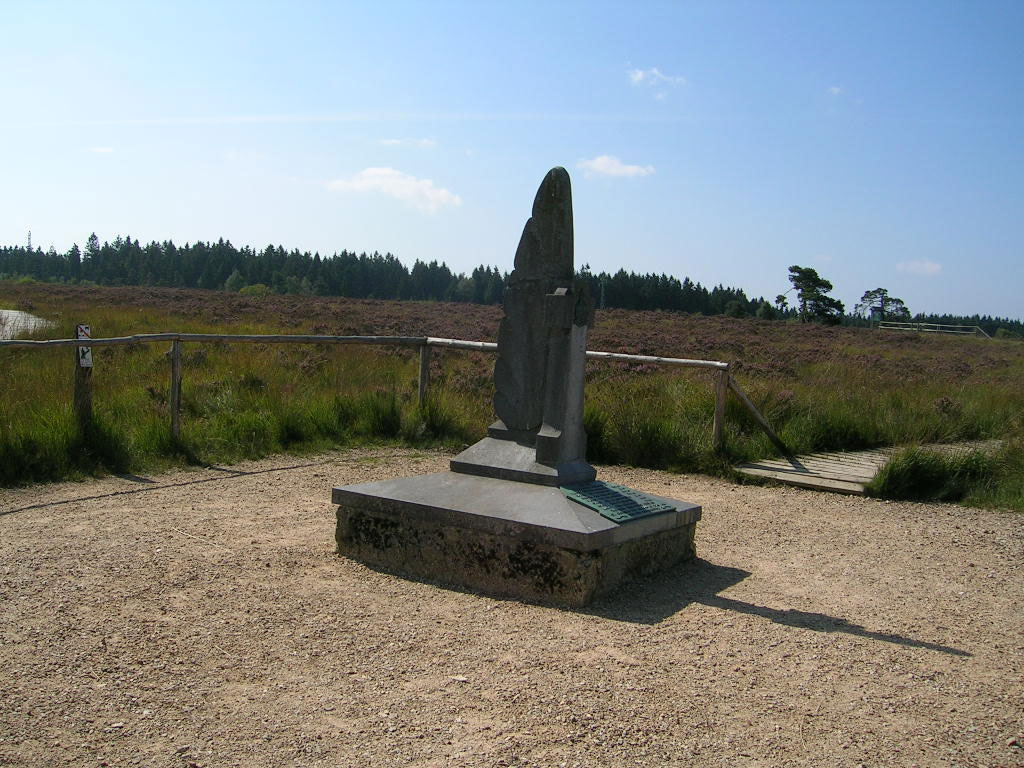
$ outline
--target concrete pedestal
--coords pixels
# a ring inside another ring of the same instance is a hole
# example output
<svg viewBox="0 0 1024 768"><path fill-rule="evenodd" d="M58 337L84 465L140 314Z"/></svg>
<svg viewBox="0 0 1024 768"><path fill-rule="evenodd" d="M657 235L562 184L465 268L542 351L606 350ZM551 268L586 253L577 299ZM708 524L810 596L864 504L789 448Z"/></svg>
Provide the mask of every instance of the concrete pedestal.
<svg viewBox="0 0 1024 768"><path fill-rule="evenodd" d="M612 522L591 509L567 498L557 487L449 472L335 488L331 499L338 505L336 537L339 553L374 566L413 577L493 594L579 608L634 576L652 573L694 556L694 530L702 512L699 506L670 499L659 499L673 505L670 511L621 523Z"/></svg>

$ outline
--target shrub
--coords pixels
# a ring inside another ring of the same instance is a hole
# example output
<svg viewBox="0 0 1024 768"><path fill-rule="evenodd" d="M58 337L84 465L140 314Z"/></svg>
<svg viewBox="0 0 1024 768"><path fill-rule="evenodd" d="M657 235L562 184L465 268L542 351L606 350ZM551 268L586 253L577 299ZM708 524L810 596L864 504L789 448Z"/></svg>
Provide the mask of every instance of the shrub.
<svg viewBox="0 0 1024 768"><path fill-rule="evenodd" d="M267 296L271 293L271 289L267 285L260 283L243 286L239 291L240 295L259 297Z"/></svg>

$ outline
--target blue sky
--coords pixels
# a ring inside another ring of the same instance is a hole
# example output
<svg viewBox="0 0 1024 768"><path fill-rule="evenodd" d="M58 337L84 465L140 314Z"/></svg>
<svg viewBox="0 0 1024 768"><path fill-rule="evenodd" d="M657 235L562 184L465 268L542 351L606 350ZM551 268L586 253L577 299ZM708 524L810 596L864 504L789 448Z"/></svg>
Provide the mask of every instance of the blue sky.
<svg viewBox="0 0 1024 768"><path fill-rule="evenodd" d="M880 286L905 299L912 311L1024 315L1024 2L604 3L600 2L144 3L0 3L0 180L0 241L66 247L89 236L185 241L227 238L237 245L279 244L327 254L341 249L391 252L404 261L440 259L459 272L485 262L508 270L537 185L549 167L563 164L573 178L577 263L600 269L665 272L772 298L789 287L786 270L791 263L816 267L850 309L864 291Z"/></svg>

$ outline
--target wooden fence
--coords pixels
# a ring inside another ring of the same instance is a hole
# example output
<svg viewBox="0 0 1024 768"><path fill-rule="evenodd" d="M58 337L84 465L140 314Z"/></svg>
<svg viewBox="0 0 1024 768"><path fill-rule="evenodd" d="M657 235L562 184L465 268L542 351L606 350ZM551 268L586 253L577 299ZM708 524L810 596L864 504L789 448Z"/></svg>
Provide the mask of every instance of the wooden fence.
<svg viewBox="0 0 1024 768"><path fill-rule="evenodd" d="M273 335L170 333L154 333L110 338L39 340L0 340L0 348L10 347L35 349L66 346L79 348L146 343L170 342L170 387L169 406L172 438L180 439L181 386L182 382L181 345L186 342L198 343L209 342L276 344L285 343L352 344L418 347L419 353L418 397L421 404L428 395L431 348L497 352L497 343L432 337L378 336ZM587 350L586 355L588 359L709 369L715 371L715 404L712 441L717 450L723 445L726 398L728 390L732 391L782 453L788 455L789 451L730 373L730 366L726 362L594 351ZM92 419L91 370L82 369L80 350L75 351L75 411L79 422L84 424Z"/></svg>
<svg viewBox="0 0 1024 768"><path fill-rule="evenodd" d="M880 321L876 327L881 330L897 330L921 332L929 332L960 335L973 335L991 338L991 336L978 326L937 324L933 323L911 322Z"/></svg>

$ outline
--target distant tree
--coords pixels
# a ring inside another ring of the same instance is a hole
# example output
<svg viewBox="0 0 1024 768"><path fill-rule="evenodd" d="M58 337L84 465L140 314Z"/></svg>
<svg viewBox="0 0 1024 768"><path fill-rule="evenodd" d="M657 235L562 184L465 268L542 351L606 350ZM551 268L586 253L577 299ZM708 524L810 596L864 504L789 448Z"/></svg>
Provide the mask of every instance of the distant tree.
<svg viewBox="0 0 1024 768"><path fill-rule="evenodd" d="M81 267L81 252L76 242L69 251L67 256L69 268L70 276L72 279L76 280L80 277Z"/></svg>
<svg viewBox="0 0 1024 768"><path fill-rule="evenodd" d="M313 291L308 281L304 278L301 279L293 275L289 275L284 278L282 292L291 295L307 295Z"/></svg>
<svg viewBox="0 0 1024 768"><path fill-rule="evenodd" d="M726 303L724 310L724 314L730 317L737 318L745 317L747 313L746 308L743 302L734 299Z"/></svg>
<svg viewBox="0 0 1024 768"><path fill-rule="evenodd" d="M239 291L241 295L250 296L265 296L271 293L271 289L265 284L258 283L254 284L251 284L244 287Z"/></svg>
<svg viewBox="0 0 1024 768"><path fill-rule="evenodd" d="M758 302L755 312L755 316L760 319L773 320L780 314L775 310L770 303L763 299Z"/></svg>
<svg viewBox="0 0 1024 768"><path fill-rule="evenodd" d="M446 292L445 300L457 302L470 302L474 300L474 293L476 282L473 278L463 278L453 281Z"/></svg>
<svg viewBox="0 0 1024 768"><path fill-rule="evenodd" d="M902 299L890 296L885 288L877 288L865 292L854 309L854 314L866 317L870 317L872 310L876 308L880 310L883 320L889 319L901 321L905 321L911 319L911 314Z"/></svg>
<svg viewBox="0 0 1024 768"><path fill-rule="evenodd" d="M811 268L794 265L789 268L789 278L797 292L800 318L803 322L819 320L827 324L837 324L841 321L844 310L843 302L827 295L833 288L832 283L818 275L817 271Z"/></svg>
<svg viewBox="0 0 1024 768"><path fill-rule="evenodd" d="M238 292L247 285L244 278L237 268L235 268L225 282L224 286L225 290L233 292Z"/></svg>
<svg viewBox="0 0 1024 768"><path fill-rule="evenodd" d="M488 282L484 297L484 303L489 304L499 304L503 300L504 290L504 279L496 267L492 272Z"/></svg>
<svg viewBox="0 0 1024 768"><path fill-rule="evenodd" d="M778 294L775 299L775 303L776 307L780 313L784 313L788 308L788 300L784 294Z"/></svg>

